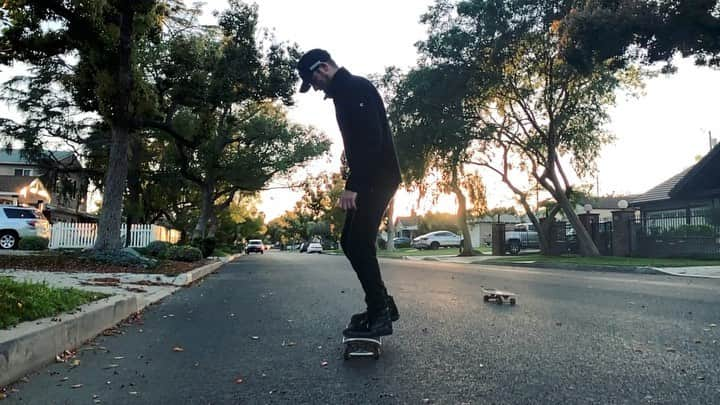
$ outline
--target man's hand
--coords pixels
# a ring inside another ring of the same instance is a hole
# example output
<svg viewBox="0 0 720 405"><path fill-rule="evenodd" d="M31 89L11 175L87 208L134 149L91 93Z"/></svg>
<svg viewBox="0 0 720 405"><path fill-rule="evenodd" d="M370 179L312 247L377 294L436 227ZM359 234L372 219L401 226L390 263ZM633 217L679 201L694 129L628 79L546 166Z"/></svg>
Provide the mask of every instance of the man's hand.
<svg viewBox="0 0 720 405"><path fill-rule="evenodd" d="M349 190L344 190L339 199L338 204L342 209L347 210L352 209L356 209L356 203L357 193Z"/></svg>

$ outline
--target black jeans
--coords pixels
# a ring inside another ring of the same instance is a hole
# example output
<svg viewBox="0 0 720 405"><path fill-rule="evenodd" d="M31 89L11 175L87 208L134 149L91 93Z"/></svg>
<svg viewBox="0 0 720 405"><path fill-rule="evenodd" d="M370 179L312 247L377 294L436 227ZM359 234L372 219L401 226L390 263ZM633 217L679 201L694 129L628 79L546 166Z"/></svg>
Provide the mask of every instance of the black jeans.
<svg viewBox="0 0 720 405"><path fill-rule="evenodd" d="M374 312L386 307L386 300L387 292L382 279L377 258L376 242L378 231L384 212L397 188L386 187L379 189L373 189L364 193L358 193L356 201L356 210L347 210L341 237L341 245L345 255L349 260L356 273L365 293L365 301L369 311ZM390 235L388 243L393 243Z"/></svg>

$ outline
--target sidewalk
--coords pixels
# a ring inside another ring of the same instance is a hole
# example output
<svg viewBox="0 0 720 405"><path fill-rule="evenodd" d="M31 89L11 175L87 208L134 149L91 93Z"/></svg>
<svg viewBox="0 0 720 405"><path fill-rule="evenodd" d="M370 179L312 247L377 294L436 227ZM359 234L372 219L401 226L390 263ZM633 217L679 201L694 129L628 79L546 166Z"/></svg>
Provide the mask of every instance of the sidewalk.
<svg viewBox="0 0 720 405"><path fill-rule="evenodd" d="M651 274L660 274L685 277L708 278L713 278L720 279L720 266L664 267L630 266L624 266L602 265L603 266L560 263L537 263L531 260L519 262L510 262L501 264L493 263L494 266L522 267L545 268L578 270L595 271L604 271ZM436 256L404 256L403 260L424 261L437 261L449 263L468 264L484 264L489 260L500 259L505 256L497 256L485 255L479 256L461 257L454 255L440 255Z"/></svg>
<svg viewBox="0 0 720 405"><path fill-rule="evenodd" d="M112 294L111 296L83 306L76 311L34 321L24 322L13 328L0 330L0 386L7 385L26 374L55 360L58 354L75 348L148 306L215 271L224 264L240 256L233 255L176 276L149 274L111 273L67 273L0 269L0 276L9 276L20 281L46 282L53 287L72 287L85 290Z"/></svg>

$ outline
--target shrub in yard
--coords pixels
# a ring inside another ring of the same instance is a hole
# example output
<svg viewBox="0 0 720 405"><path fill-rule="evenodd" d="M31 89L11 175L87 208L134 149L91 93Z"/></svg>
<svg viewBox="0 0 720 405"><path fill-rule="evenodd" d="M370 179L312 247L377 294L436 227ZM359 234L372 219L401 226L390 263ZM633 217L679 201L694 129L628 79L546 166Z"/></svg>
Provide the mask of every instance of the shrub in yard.
<svg viewBox="0 0 720 405"><path fill-rule="evenodd" d="M202 253L203 258L210 256L215 249L216 245L216 239L211 237L212 238L197 238L193 239L191 245L200 249Z"/></svg>
<svg viewBox="0 0 720 405"><path fill-rule="evenodd" d="M48 249L49 240L45 238L34 236L25 237L20 239L18 243L18 248L21 250L28 250L37 251L44 250Z"/></svg>
<svg viewBox="0 0 720 405"><path fill-rule="evenodd" d="M145 251L147 255L154 257L161 258L165 258L167 255L167 251L174 245L170 243L162 241L154 241L146 246Z"/></svg>
<svg viewBox="0 0 720 405"><path fill-rule="evenodd" d="M171 260L188 262L192 262L197 261L202 259L203 257L201 250L195 247L191 246L171 246L167 252L167 259Z"/></svg>
<svg viewBox="0 0 720 405"><path fill-rule="evenodd" d="M88 252L86 256L81 256L82 259L91 260L96 262L126 267L138 267L151 268L156 266L157 262L132 253L127 251L111 252L95 251L93 250Z"/></svg>

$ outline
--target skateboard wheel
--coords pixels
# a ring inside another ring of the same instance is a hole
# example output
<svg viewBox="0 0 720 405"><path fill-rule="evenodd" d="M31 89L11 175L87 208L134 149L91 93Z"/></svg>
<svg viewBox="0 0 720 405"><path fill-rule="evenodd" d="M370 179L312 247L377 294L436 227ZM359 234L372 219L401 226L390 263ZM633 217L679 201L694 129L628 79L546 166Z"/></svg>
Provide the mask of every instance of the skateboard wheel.
<svg viewBox="0 0 720 405"><path fill-rule="evenodd" d="M516 304L516 300L515 298L511 298L509 301L511 305L515 305Z"/></svg>

